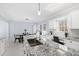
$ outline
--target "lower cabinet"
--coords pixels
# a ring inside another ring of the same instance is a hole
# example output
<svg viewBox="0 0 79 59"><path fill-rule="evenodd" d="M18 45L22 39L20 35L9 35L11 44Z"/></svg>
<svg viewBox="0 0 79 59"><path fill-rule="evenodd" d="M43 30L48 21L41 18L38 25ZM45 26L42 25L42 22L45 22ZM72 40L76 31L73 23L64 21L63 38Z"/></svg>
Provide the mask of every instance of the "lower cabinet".
<svg viewBox="0 0 79 59"><path fill-rule="evenodd" d="M6 48L6 40L5 39L1 39L0 42L0 56L4 55Z"/></svg>

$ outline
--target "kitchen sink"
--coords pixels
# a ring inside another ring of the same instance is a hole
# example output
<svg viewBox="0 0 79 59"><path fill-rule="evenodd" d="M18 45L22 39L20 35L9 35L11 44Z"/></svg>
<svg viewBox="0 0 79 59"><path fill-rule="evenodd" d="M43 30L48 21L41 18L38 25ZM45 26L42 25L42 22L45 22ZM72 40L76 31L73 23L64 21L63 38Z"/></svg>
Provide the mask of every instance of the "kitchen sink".
<svg viewBox="0 0 79 59"><path fill-rule="evenodd" d="M27 39L28 42L31 47L37 46L38 45L42 45L44 43L42 43L38 40L35 38L33 39Z"/></svg>

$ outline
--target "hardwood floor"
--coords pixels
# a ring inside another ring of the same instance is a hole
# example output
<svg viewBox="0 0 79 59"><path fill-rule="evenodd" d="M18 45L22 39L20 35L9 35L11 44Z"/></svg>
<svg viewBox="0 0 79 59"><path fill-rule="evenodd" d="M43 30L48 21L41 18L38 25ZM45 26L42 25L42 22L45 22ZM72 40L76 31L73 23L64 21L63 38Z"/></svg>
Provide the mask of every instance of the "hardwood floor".
<svg viewBox="0 0 79 59"><path fill-rule="evenodd" d="M12 40L10 43L9 41L9 46L6 50L4 54L4 56L24 56L23 44L19 43L14 43Z"/></svg>

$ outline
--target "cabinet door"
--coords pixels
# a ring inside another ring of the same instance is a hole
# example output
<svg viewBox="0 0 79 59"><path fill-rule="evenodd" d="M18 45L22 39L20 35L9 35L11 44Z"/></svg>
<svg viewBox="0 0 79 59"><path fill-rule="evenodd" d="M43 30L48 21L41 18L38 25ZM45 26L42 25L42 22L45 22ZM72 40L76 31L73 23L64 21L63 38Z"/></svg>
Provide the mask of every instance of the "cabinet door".
<svg viewBox="0 0 79 59"><path fill-rule="evenodd" d="M0 40L0 55L4 55L3 54L5 50L5 40Z"/></svg>

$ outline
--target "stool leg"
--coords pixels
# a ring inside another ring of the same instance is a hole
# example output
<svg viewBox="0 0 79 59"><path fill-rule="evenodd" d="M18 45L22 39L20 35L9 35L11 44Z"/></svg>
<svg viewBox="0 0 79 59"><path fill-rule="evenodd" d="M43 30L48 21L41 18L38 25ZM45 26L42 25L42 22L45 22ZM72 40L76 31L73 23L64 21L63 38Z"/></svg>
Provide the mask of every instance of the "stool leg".
<svg viewBox="0 0 79 59"><path fill-rule="evenodd" d="M16 37L14 41L16 44Z"/></svg>

